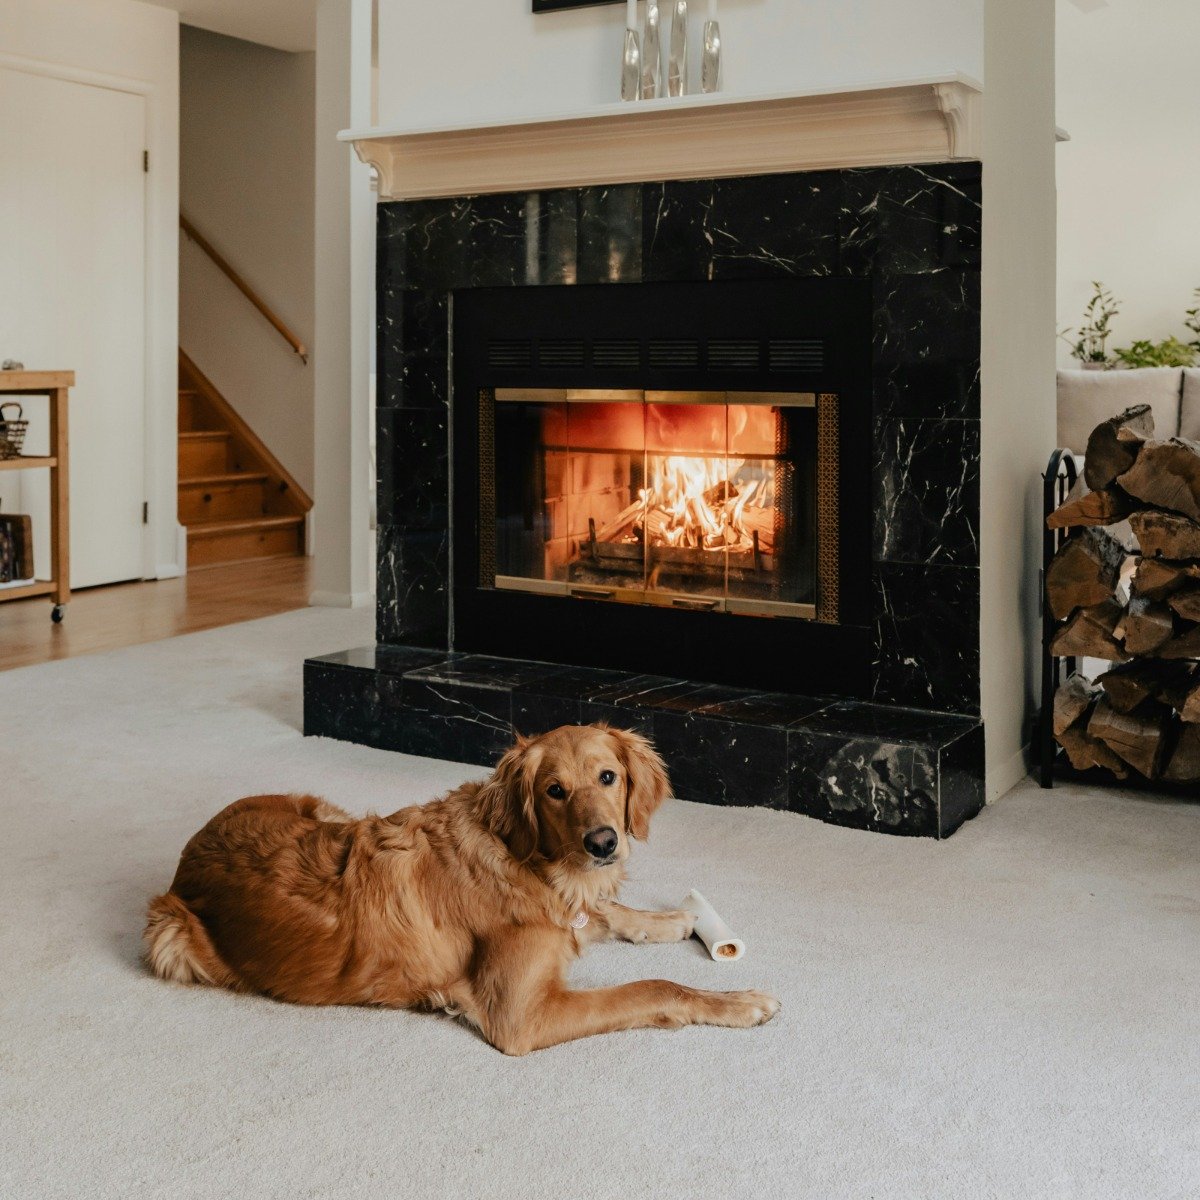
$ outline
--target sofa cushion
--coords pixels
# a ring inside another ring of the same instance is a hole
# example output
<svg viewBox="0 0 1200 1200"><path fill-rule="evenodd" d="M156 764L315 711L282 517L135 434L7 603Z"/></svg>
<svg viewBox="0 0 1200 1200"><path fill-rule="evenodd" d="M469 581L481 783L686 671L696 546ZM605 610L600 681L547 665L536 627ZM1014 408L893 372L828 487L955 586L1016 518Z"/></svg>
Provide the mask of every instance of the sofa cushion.
<svg viewBox="0 0 1200 1200"><path fill-rule="evenodd" d="M1163 438L1176 436L1180 431L1180 414L1182 369L1169 367L1103 371L1063 370L1058 372L1057 399L1058 445L1080 453L1085 452L1088 437L1096 425L1130 407L1141 404L1150 404L1154 418L1156 437ZM1197 401L1200 405L1200 377L1195 381Z"/></svg>
<svg viewBox="0 0 1200 1200"><path fill-rule="evenodd" d="M1189 368L1184 370L1183 388L1181 401L1180 436L1200 442L1200 369Z"/></svg>

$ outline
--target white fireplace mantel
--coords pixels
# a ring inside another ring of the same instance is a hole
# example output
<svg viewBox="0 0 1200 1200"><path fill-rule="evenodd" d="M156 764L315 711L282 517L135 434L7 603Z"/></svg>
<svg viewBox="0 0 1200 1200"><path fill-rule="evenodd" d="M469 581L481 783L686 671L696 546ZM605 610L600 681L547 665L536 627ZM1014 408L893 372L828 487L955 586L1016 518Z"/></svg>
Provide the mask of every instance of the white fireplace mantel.
<svg viewBox="0 0 1200 1200"><path fill-rule="evenodd" d="M980 84L962 74L934 78L821 89L787 95L731 98L720 94L609 105L571 115L500 120L468 127L373 129L341 132L339 139L353 143L360 158L378 170L380 199L397 200L660 180L747 176L804 170L980 158Z"/></svg>

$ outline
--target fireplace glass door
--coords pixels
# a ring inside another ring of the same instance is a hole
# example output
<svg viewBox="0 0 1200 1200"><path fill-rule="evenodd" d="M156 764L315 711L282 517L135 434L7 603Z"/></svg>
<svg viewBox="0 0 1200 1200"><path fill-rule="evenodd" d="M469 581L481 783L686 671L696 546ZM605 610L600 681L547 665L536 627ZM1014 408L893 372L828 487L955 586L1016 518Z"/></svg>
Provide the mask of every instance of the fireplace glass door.
<svg viewBox="0 0 1200 1200"><path fill-rule="evenodd" d="M817 396L806 393L498 389L481 393L480 567L483 586L626 603L793 618L815 618L818 600Z"/></svg>

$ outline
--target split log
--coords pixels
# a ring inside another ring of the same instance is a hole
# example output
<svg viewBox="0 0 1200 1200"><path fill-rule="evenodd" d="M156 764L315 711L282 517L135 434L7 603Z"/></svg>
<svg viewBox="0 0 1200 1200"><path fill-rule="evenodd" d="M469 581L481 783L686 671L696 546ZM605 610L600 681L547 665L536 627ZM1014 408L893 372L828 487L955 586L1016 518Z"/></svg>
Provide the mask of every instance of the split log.
<svg viewBox="0 0 1200 1200"><path fill-rule="evenodd" d="M1162 775L1164 780L1176 783L1189 783L1200 782L1200 725L1193 724L1183 726L1178 742Z"/></svg>
<svg viewBox="0 0 1200 1200"><path fill-rule="evenodd" d="M1200 523L1178 514L1156 509L1143 509L1130 514L1128 518L1143 555L1147 557L1174 560L1200 559Z"/></svg>
<svg viewBox="0 0 1200 1200"><path fill-rule="evenodd" d="M1094 493L1107 487L1132 467L1143 444L1154 436L1153 416L1149 405L1137 405L1096 426L1087 442L1083 476Z"/></svg>
<svg viewBox="0 0 1200 1200"><path fill-rule="evenodd" d="M1182 438L1172 438L1166 441L1146 441L1131 467L1117 478L1117 482L1131 495L1153 506L1179 512L1193 519L1200 519L1200 443Z"/></svg>
<svg viewBox="0 0 1200 1200"><path fill-rule="evenodd" d="M1112 706L1119 712L1129 713L1148 700L1157 700L1179 710L1186 701L1194 676L1192 664L1180 661L1163 662L1151 658L1119 665L1099 676L1096 682L1103 690Z"/></svg>
<svg viewBox="0 0 1200 1200"><path fill-rule="evenodd" d="M1097 704L1086 729L1090 736L1100 739L1117 755L1148 779L1157 779L1161 773L1172 713L1163 706L1151 702L1130 713L1119 713L1106 698L1102 698Z"/></svg>
<svg viewBox="0 0 1200 1200"><path fill-rule="evenodd" d="M1171 562L1164 559L1144 558L1139 560L1132 582L1133 594L1151 600L1161 600L1184 587L1200 581L1200 565Z"/></svg>
<svg viewBox="0 0 1200 1200"><path fill-rule="evenodd" d="M1079 721L1091 708L1101 692L1098 687L1081 674L1075 673L1063 684L1056 691L1053 704L1053 731L1057 737Z"/></svg>
<svg viewBox="0 0 1200 1200"><path fill-rule="evenodd" d="M1200 682L1196 682L1180 702L1175 704L1183 721L1191 723L1200 723Z"/></svg>
<svg viewBox="0 0 1200 1200"><path fill-rule="evenodd" d="M1115 486L1098 491L1089 492L1077 499L1065 502L1047 518L1047 527L1051 529L1110 525L1127 517L1134 511L1137 502Z"/></svg>
<svg viewBox="0 0 1200 1200"><path fill-rule="evenodd" d="M1090 735L1084 722L1064 730L1057 738L1075 770L1084 771L1098 767L1108 770L1119 780L1128 779L1129 767L1103 741Z"/></svg>
<svg viewBox="0 0 1200 1200"><path fill-rule="evenodd" d="M1046 594L1051 613L1058 620L1064 620L1076 608L1094 606L1113 596L1120 574L1121 566L1126 556L1124 547L1102 529L1089 528L1065 542L1048 566L1046 573Z"/></svg>
<svg viewBox="0 0 1200 1200"><path fill-rule="evenodd" d="M1200 622L1200 586L1179 591L1171 595L1167 601L1168 605L1177 615L1185 620Z"/></svg>
<svg viewBox="0 0 1200 1200"><path fill-rule="evenodd" d="M1113 634L1125 610L1111 598L1097 605L1077 610L1067 623L1056 631L1050 647L1050 654L1057 657L1091 657L1114 662L1125 662L1130 657Z"/></svg>
<svg viewBox="0 0 1200 1200"><path fill-rule="evenodd" d="M1127 653L1135 656L1152 654L1171 639L1175 632L1174 618L1170 609L1162 602L1152 601L1140 596L1133 596L1113 635L1122 642Z"/></svg>
<svg viewBox="0 0 1200 1200"><path fill-rule="evenodd" d="M1186 631L1160 647L1155 652L1158 657L1164 659L1186 659L1195 660L1200 659L1200 625L1192 627Z"/></svg>

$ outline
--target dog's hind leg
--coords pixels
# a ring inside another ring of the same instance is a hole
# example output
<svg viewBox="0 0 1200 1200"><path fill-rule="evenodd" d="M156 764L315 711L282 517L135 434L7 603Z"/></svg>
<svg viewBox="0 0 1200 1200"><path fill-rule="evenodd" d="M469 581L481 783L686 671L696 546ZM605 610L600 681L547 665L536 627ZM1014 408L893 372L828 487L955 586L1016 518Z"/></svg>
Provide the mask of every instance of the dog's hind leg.
<svg viewBox="0 0 1200 1200"><path fill-rule="evenodd" d="M219 957L202 923L178 895L170 892L152 899L149 907L147 924L143 935L148 963L154 973L165 980L183 983L196 983L236 988L239 982Z"/></svg>

